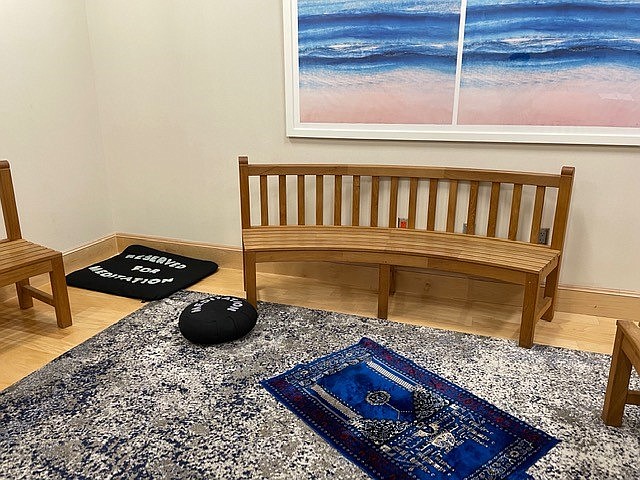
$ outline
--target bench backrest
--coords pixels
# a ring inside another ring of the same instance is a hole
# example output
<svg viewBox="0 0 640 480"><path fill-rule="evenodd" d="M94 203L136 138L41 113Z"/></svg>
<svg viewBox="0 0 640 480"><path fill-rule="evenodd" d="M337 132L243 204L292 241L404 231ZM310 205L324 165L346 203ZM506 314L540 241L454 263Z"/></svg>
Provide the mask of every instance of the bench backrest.
<svg viewBox="0 0 640 480"><path fill-rule="evenodd" d="M562 251L565 236L574 172L574 167L563 167L560 175L473 169L411 166L310 164L249 164L247 157L239 157L242 229L259 226L297 224L373 226L396 228L400 211L406 220L406 228L417 228L492 237L500 237L537 243L545 214L549 209L544 207L552 200L555 206L552 216L544 226L552 229L550 247ZM502 219L509 224L501 236L498 226ZM260 215L254 219L251 213L251 205L257 206ZM270 203L276 206L277 215L270 215ZM287 195L292 189L296 192L295 196ZM293 208L296 212L295 218L289 213ZM270 195L270 187L278 193ZM252 190L258 194L251 197Z"/></svg>
<svg viewBox="0 0 640 480"><path fill-rule="evenodd" d="M11 175L9 162L5 160L0 160L0 202L2 207L3 217L6 234L8 240L16 240L21 238L21 233L17 209Z"/></svg>

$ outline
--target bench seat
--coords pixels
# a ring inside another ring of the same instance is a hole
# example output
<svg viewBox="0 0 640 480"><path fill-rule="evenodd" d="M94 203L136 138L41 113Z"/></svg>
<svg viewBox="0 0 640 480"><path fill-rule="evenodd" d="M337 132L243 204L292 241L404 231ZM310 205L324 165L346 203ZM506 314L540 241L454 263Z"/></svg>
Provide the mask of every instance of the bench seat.
<svg viewBox="0 0 640 480"><path fill-rule="evenodd" d="M406 256L406 261L399 264L403 266L428 267L428 260L452 260L482 267L493 267L506 270L499 278L508 281L509 272L530 273L546 275L556 266L560 257L560 251L544 246L523 242L435 231L412 230L392 228L341 226L264 226L243 230L244 251L275 254L279 252L285 252L285 259L293 252L304 252L305 257L321 252L325 260L337 260L344 257L344 253L351 251L356 255L363 253L375 254L377 259L376 263L384 263L385 255ZM397 261L389 262L398 265Z"/></svg>

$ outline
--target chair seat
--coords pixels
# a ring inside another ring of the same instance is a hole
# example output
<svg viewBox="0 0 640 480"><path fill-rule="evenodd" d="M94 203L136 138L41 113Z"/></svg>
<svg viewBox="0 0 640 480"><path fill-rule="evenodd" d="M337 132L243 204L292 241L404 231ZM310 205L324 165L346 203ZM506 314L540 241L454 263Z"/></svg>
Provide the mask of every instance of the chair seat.
<svg viewBox="0 0 640 480"><path fill-rule="evenodd" d="M5 285L13 283L24 277L23 272L26 271L35 272L33 275L43 274L51 270L44 265L49 265L51 261L62 254L57 251L22 239L7 241L0 243L0 285Z"/></svg>

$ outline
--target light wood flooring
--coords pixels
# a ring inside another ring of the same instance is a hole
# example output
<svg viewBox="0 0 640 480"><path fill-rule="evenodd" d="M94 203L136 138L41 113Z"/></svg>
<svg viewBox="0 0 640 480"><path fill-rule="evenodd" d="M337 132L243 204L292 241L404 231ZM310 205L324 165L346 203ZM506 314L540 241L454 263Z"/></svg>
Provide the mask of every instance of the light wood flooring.
<svg viewBox="0 0 640 480"><path fill-rule="evenodd" d="M81 343L143 305L140 301L69 287L74 326L64 329L57 328L53 308L36 301L34 308L21 311L18 307L14 289L10 286L0 288L0 391L36 370L66 351ZM463 301L421 296L413 294L397 293L390 300L389 321L397 321L497 337L517 339L521 312L519 307L478 301ZM258 299L262 300L336 311L372 317L376 315L376 291L334 285L311 279L266 273L258 273ZM605 353L611 353L615 331L615 319L558 311L552 322L539 321L534 342L575 349ZM204 292L243 296L241 270L222 267L217 273L195 285L190 289Z"/></svg>

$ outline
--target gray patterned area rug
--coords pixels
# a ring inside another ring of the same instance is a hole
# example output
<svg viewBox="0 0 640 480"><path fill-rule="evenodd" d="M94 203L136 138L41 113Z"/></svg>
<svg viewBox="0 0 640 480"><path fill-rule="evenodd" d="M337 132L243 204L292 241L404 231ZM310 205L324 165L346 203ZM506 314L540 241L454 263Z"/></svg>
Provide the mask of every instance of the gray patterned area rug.
<svg viewBox="0 0 640 480"><path fill-rule="evenodd" d="M621 428L606 427L600 419L609 366L610 356L542 346L527 350L518 347L515 342L284 305L260 303L258 324L249 335L238 341L218 346L199 346L189 343L178 331L178 317L184 306L208 295L184 290L164 300L150 303L0 394L0 478L56 478L259 479L365 479L366 475L327 444L265 390L259 382L291 368L369 337L495 405L499 408L559 439L560 443L528 470L537 479L640 479L640 407L628 406Z"/></svg>

